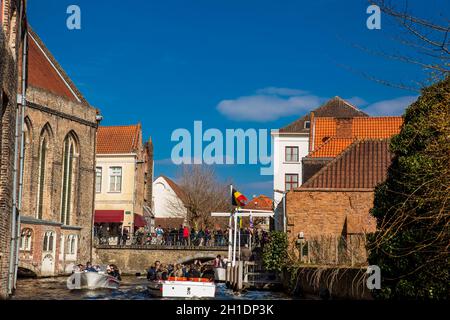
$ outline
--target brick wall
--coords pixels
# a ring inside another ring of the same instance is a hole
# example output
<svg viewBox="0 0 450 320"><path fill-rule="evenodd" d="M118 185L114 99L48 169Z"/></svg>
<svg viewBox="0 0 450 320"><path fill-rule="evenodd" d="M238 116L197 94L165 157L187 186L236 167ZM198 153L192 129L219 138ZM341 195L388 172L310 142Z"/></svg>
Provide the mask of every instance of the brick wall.
<svg viewBox="0 0 450 320"><path fill-rule="evenodd" d="M317 236L326 235L337 235L354 233L371 232L375 230L375 220L370 216L369 211L373 206L373 201L374 195L373 191L321 191L299 190L297 191L289 192L286 198L288 231L291 240L297 239L299 233L303 232L306 239ZM351 230L347 227L346 221L350 221L353 224Z"/></svg>
<svg viewBox="0 0 450 320"><path fill-rule="evenodd" d="M0 299L8 297L8 289L7 285L8 279L9 259L11 231L12 198L14 151L14 140L16 116L16 99L18 91L18 85L20 81L18 62L20 58L19 52L23 49L19 39L21 38L16 36L20 19L17 19L18 14L17 9L19 3L23 3L23 1L11 0L4 0L4 8L2 19L3 23L0 27Z"/></svg>
<svg viewBox="0 0 450 320"><path fill-rule="evenodd" d="M71 101L38 88L28 87L27 94L26 122L28 143L26 147L24 162L23 216L36 218L39 174L39 151L42 135L47 133L49 140L49 149L47 153L46 170L43 198L43 220L61 223L62 170L64 140L70 132L75 138L78 153L75 159L74 179L72 185L73 193L70 226L80 227L82 229L76 232L80 237L78 247L78 262L84 263L91 259L92 229L92 224L94 205L95 154L96 124L96 110L88 105ZM33 263L38 264L35 268L40 271L40 251L42 247L44 229L52 229L52 227L44 225L36 232L34 242L36 246L34 252ZM63 273L67 267L62 258L63 264L59 256L59 246L60 236L65 233L57 229L57 245L58 249L54 258L58 263L54 273Z"/></svg>

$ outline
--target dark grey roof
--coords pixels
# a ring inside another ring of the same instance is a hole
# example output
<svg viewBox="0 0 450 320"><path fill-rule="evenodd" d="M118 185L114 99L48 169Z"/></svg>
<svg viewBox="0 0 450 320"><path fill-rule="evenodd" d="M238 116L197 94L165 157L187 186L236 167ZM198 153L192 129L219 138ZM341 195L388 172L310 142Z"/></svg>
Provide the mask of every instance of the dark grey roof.
<svg viewBox="0 0 450 320"><path fill-rule="evenodd" d="M328 101L324 104L316 109L312 111L316 117L328 117L343 118L364 117L368 117L368 115L340 97L336 96ZM310 121L310 114L307 114L284 127L279 130L279 132L300 133L308 133L309 129L304 127L306 121Z"/></svg>

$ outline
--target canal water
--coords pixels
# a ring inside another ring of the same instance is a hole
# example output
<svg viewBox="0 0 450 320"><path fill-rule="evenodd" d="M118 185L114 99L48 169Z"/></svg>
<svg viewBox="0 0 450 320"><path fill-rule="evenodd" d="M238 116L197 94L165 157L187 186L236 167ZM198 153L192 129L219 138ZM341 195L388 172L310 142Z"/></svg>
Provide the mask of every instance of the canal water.
<svg viewBox="0 0 450 320"><path fill-rule="evenodd" d="M148 291L146 285L149 283L145 277L123 276L120 288L117 290L68 290L66 286L66 278L64 277L33 279L18 279L16 294L13 297L14 300L109 300L149 300L158 299L151 296ZM284 293L278 292L251 290L238 294L234 294L232 290L227 289L224 284L217 284L216 295L216 299L223 300L252 300L256 299L267 300L277 299L278 300L290 300L293 298Z"/></svg>

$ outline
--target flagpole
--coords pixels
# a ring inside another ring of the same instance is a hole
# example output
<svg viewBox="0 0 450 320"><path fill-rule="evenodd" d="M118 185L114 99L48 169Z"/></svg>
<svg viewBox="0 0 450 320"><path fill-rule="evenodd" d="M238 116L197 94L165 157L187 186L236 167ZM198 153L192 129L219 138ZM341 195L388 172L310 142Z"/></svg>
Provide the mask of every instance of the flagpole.
<svg viewBox="0 0 450 320"><path fill-rule="evenodd" d="M228 240L228 261L231 261L232 259L232 237L232 222L234 211L234 209L232 209L230 213L229 221ZM230 184L230 193L231 197L233 196L232 192L233 186L234 185Z"/></svg>
<svg viewBox="0 0 450 320"><path fill-rule="evenodd" d="M237 211L236 209L234 216L234 231L233 248L233 262L232 266L234 267L236 262L236 244L237 238L236 240L237 234L236 235L237 229L237 222L236 215Z"/></svg>
<svg viewBox="0 0 450 320"><path fill-rule="evenodd" d="M240 262L241 260L241 229L240 224L241 226L241 221L242 217L240 217L239 222L239 228L238 245L238 256Z"/></svg>

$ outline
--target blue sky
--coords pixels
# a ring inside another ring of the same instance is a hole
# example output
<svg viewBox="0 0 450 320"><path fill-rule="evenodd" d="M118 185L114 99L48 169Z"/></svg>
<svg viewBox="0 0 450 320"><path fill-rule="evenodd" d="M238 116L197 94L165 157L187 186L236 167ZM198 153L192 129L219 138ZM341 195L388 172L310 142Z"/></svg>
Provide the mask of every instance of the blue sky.
<svg viewBox="0 0 450 320"><path fill-rule="evenodd" d="M364 0L334 1L226 0L159 1L79 0L29 0L28 5L28 17L31 24L91 104L100 109L104 117L102 125L120 125L142 122L145 137L152 136L155 148L155 174L176 175L177 167L168 161L174 143L170 139L173 130L180 128L193 129L193 121L202 120L204 129L262 128L273 129L282 127L314 108L327 99L337 95L348 99L361 108L375 115L397 115L414 99L416 93L384 86L361 76L359 71L387 80L409 84L413 81L425 79L423 70L414 66L369 54L356 46L393 53L402 50L393 38L399 31L396 25L382 17L382 30L370 30L366 28L368 2ZM260 165L226 165L215 168L222 180L232 179L247 196L272 193L272 176L260 176ZM418 1L409 1L409 7L427 18L450 12L450 2L442 0ZM81 8L81 30L69 30L66 26L66 8L74 3Z"/></svg>

